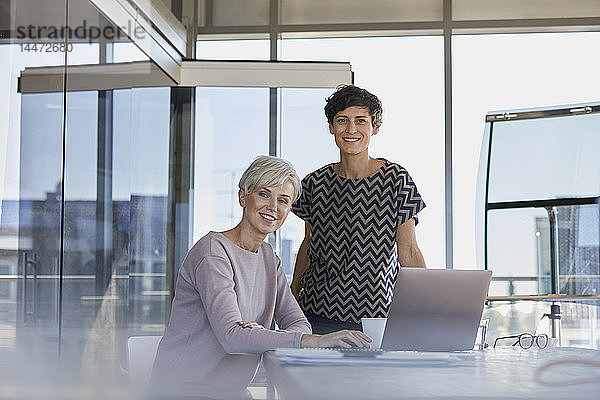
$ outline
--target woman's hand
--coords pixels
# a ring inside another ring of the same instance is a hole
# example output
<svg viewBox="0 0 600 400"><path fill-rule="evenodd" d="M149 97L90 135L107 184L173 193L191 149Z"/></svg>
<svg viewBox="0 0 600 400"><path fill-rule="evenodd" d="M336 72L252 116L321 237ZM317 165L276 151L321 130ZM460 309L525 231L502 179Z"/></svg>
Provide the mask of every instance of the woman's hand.
<svg viewBox="0 0 600 400"><path fill-rule="evenodd" d="M238 321L237 324L243 328L250 328L250 329L254 328L265 329L264 326L263 326L259 324L255 321Z"/></svg>
<svg viewBox="0 0 600 400"><path fill-rule="evenodd" d="M290 286L291 291L297 302L299 301L299 295L301 290L301 286L298 280L292 280L292 282Z"/></svg>
<svg viewBox="0 0 600 400"><path fill-rule="evenodd" d="M334 347L349 348L354 347L369 348L372 341L370 337L359 331L355 330L343 330L324 335L310 334L303 334L301 341L301 347L305 348L324 347Z"/></svg>

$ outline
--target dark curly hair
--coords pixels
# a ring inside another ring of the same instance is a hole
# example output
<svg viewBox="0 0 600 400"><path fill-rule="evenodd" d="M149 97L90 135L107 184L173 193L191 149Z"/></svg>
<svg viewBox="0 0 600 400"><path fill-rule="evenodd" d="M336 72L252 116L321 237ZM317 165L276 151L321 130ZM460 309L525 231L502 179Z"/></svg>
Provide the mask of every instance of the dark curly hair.
<svg viewBox="0 0 600 400"><path fill-rule="evenodd" d="M381 102L379 98L366 90L353 85L340 85L334 93L326 99L326 104L324 108L327 119L329 124L333 124L333 119L336 114L352 106L367 107L372 118L372 124L374 128L378 127L382 122L382 114L383 110Z"/></svg>

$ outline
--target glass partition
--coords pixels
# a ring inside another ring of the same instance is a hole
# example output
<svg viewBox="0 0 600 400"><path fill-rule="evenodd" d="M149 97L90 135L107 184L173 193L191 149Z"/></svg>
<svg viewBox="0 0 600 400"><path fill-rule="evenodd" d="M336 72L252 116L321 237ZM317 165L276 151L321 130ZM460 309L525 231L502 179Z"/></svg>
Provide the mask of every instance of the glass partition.
<svg viewBox="0 0 600 400"><path fill-rule="evenodd" d="M56 11L51 13L30 12L31 2L4 2L0 21L3 37L0 43L0 171L0 377L0 391L6 393L22 382L25 375L33 382L40 381L57 367L57 356L59 352L59 276L61 191L60 186L63 155L62 140L64 113L64 95L60 93L22 95L18 93L18 77L22 68L52 65L57 65L61 71L60 84L64 83L65 61L64 53L43 51L22 33L24 37L6 40L7 36L43 17L47 25L65 26L65 0L48 0L46 6ZM48 371L43 371L47 366L52 368Z"/></svg>
<svg viewBox="0 0 600 400"><path fill-rule="evenodd" d="M490 295L564 294L569 295L600 295L600 161L596 154L600 144L600 105L596 103L552 108L519 110L489 113L487 117L487 125L482 146L478 186L482 200L483 224L481 257L484 268L494 271Z"/></svg>
<svg viewBox="0 0 600 400"><path fill-rule="evenodd" d="M170 98L170 88L144 88L108 91L71 92L67 93L65 174L64 179L64 228L61 297L61 357L69 362L72 369L95 373L100 365L104 368L125 361L114 356L123 356L127 336L134 334L162 333L166 319L169 294L167 284L166 242Z"/></svg>
<svg viewBox="0 0 600 400"><path fill-rule="evenodd" d="M123 34L116 44L107 37L82 36L99 29L116 29L86 0L71 0L67 9L66 1L20 2L12 21L16 30L22 22L42 29L80 29L65 44L65 37L16 37L0 45L2 61L0 87L4 118L0 118L0 374L0 390L34 385L32 397L62 397L52 392L59 389L53 373L67 371L69 377L86 378L86 382L110 383L108 375L125 366L125 341L130 334L162 333L166 320L169 295L167 284L166 239L170 138L170 88L73 91L68 76L71 65L112 63L114 46L118 47L117 60L128 61L139 56ZM18 78L24 67L52 66L57 73L55 92L20 94Z"/></svg>
<svg viewBox="0 0 600 400"><path fill-rule="evenodd" d="M20 351L20 356L42 358L43 363L52 363L59 350L58 344L60 317L60 266L61 246L62 176L63 149L62 145L63 97L61 93L26 95L21 96L21 118L19 141L19 164L18 193L15 200L3 199L2 209L3 226L8 229L10 214L14 213L18 243L13 261L19 260L12 268L18 276L16 296L12 299L16 308L16 350Z"/></svg>

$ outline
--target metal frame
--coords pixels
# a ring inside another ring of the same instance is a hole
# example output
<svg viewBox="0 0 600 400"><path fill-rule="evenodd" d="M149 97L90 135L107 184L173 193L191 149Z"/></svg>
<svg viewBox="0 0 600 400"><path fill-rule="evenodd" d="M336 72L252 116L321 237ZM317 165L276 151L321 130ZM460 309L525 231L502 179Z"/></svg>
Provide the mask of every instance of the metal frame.
<svg viewBox="0 0 600 400"><path fill-rule="evenodd" d="M353 81L350 63L334 62L282 62L260 61L184 61L179 69L180 81L176 82L154 63L149 61L138 62L68 66L68 82L67 91L126 89L134 87L190 87L203 86L236 87L266 87L275 88L286 87L301 88L324 87L335 87L340 83ZM19 79L19 92L24 93L43 93L63 91L65 66L24 68Z"/></svg>
<svg viewBox="0 0 600 400"><path fill-rule="evenodd" d="M183 57L186 55L187 45L186 31L182 24L174 17L162 2L143 0L89 0L98 10L116 26L125 26L134 22L134 32L141 30L144 35L133 35L128 38L137 46L167 74L174 81L179 82L179 71Z"/></svg>
<svg viewBox="0 0 600 400"><path fill-rule="evenodd" d="M330 62L238 61L185 61L182 65L180 86L210 86L233 87L267 87L274 88L289 87L300 88L335 87L340 83L353 81L350 63Z"/></svg>
<svg viewBox="0 0 600 400"><path fill-rule="evenodd" d="M453 269L453 180L453 156L452 145L453 139L452 74L452 28L450 23L452 16L452 2L448 1L444 1L443 5L444 27L444 99L444 110L445 114L444 123L444 192L445 240L445 264L447 269Z"/></svg>

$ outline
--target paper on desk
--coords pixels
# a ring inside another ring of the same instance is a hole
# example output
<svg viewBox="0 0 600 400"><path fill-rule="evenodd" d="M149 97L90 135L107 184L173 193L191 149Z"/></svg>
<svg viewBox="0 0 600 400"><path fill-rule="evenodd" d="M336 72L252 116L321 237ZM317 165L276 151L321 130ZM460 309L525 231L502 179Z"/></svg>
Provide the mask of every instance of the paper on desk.
<svg viewBox="0 0 600 400"><path fill-rule="evenodd" d="M451 353L437 352L386 351L380 355L360 357L355 355L348 357L334 349L276 349L275 354L278 360L283 364L306 365L388 365L393 366L438 365L449 364L460 359Z"/></svg>

